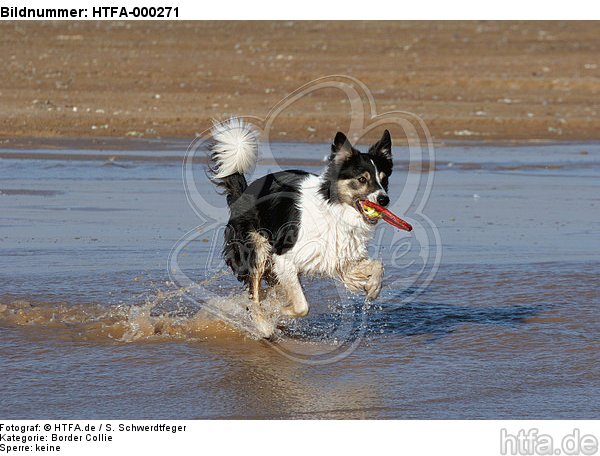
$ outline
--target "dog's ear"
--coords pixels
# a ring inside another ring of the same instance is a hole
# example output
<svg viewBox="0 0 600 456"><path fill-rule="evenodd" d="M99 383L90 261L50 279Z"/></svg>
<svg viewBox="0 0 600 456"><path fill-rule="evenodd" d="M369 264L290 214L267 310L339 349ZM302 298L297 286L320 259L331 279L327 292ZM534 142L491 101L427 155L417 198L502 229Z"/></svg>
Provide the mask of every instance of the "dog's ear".
<svg viewBox="0 0 600 456"><path fill-rule="evenodd" d="M392 145L391 138L389 131L386 129L383 134L380 140L376 143L371 146L368 152L369 155L382 158L386 160L391 168L393 164L392 159L392 154L391 149Z"/></svg>
<svg viewBox="0 0 600 456"><path fill-rule="evenodd" d="M335 137L333 142L331 146L331 154L329 159L333 162L340 163L350 158L357 153L350 143L347 138L342 132L338 132Z"/></svg>

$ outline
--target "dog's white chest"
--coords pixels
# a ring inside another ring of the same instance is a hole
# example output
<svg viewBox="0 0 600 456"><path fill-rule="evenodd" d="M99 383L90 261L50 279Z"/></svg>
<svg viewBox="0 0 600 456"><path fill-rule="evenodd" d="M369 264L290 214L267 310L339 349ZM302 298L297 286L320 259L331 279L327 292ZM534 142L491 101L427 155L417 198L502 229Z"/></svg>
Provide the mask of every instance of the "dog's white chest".
<svg viewBox="0 0 600 456"><path fill-rule="evenodd" d="M302 196L299 202L301 213L301 218L298 236L294 247L285 254L285 260L293 263L298 272L329 276L337 276L340 271L344 270L347 263L367 257L367 243L371 236L372 229L364 223L355 209L346 205L328 205L318 193L319 180L317 176L311 176L303 183Z"/></svg>

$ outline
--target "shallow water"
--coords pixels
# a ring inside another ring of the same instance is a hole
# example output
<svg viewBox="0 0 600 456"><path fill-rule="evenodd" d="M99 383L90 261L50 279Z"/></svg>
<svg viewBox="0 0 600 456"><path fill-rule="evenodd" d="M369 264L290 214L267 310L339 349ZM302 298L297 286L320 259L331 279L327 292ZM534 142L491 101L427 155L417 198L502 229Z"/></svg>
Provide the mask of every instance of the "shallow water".
<svg viewBox="0 0 600 456"><path fill-rule="evenodd" d="M421 292L408 279L420 270L420 251L410 247L402 256L386 240L394 234L390 227L379 226L372 252L387 264L382 299L365 308L362 298L348 295L324 280L308 280L305 288L313 309L307 319L280 322L275 344L257 339L245 311L246 300L236 281L220 272L218 231L192 231L201 222L187 202L181 179L181 163L177 152L2 151L0 163L0 416L7 418L597 418L600 407L599 227L600 144L563 144L513 147L479 146L438 148L433 190L424 211L438 228L444 251L435 279ZM281 165L317 171L328 146L284 144L275 147ZM179 267L200 284L195 290L173 282L168 269L170 250L190 231L196 237L179 253ZM397 196L405 184L407 164L400 149L389 193ZM196 185L208 202L223 210L223 198L217 195L197 166ZM339 352L348 356L330 364L309 364ZM399 239L410 246L418 236L418 230ZM268 161L256 169L258 175L276 168ZM348 351L347 342L357 341L358 346ZM424 166L422 177L432 170Z"/></svg>

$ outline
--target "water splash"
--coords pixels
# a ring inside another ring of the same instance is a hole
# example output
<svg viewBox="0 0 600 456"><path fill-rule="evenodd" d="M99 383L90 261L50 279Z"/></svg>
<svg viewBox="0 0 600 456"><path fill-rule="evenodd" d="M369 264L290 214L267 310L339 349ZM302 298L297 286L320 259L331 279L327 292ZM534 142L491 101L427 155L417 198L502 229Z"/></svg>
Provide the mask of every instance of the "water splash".
<svg viewBox="0 0 600 456"><path fill-rule="evenodd" d="M202 340L218 337L243 337L261 340L264 329L260 328L250 316L248 309L252 303L245 293L235 292L222 297L206 299L200 308L187 302L184 297L198 291L206 282L195 286L168 290L158 290L145 298L145 302L137 304L117 304L111 305L92 303L47 302L36 300L8 300L0 301L0 326L33 327L39 329L52 329L77 340L111 340L125 342L162 339L193 340ZM274 329L280 318L279 312L280 302L274 293L261 303L266 322ZM224 274L220 274L208 280L214 282Z"/></svg>

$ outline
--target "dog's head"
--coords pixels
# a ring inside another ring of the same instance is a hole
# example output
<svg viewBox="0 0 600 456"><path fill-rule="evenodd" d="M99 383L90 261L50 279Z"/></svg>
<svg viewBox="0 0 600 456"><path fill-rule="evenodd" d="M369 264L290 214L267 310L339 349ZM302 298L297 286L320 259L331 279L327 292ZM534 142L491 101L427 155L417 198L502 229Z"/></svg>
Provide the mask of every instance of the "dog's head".
<svg viewBox="0 0 600 456"><path fill-rule="evenodd" d="M362 153L353 147L344 134L340 132L337 133L331 147L332 151L329 159L329 163L320 192L330 203L346 204L355 208L362 216L366 223L376 224L379 218L370 216L360 201L369 200L384 207L388 205L390 200L387 193L389 177L392 173L393 163L391 149L391 139L389 131L385 130L380 140L371 146L367 153Z"/></svg>

